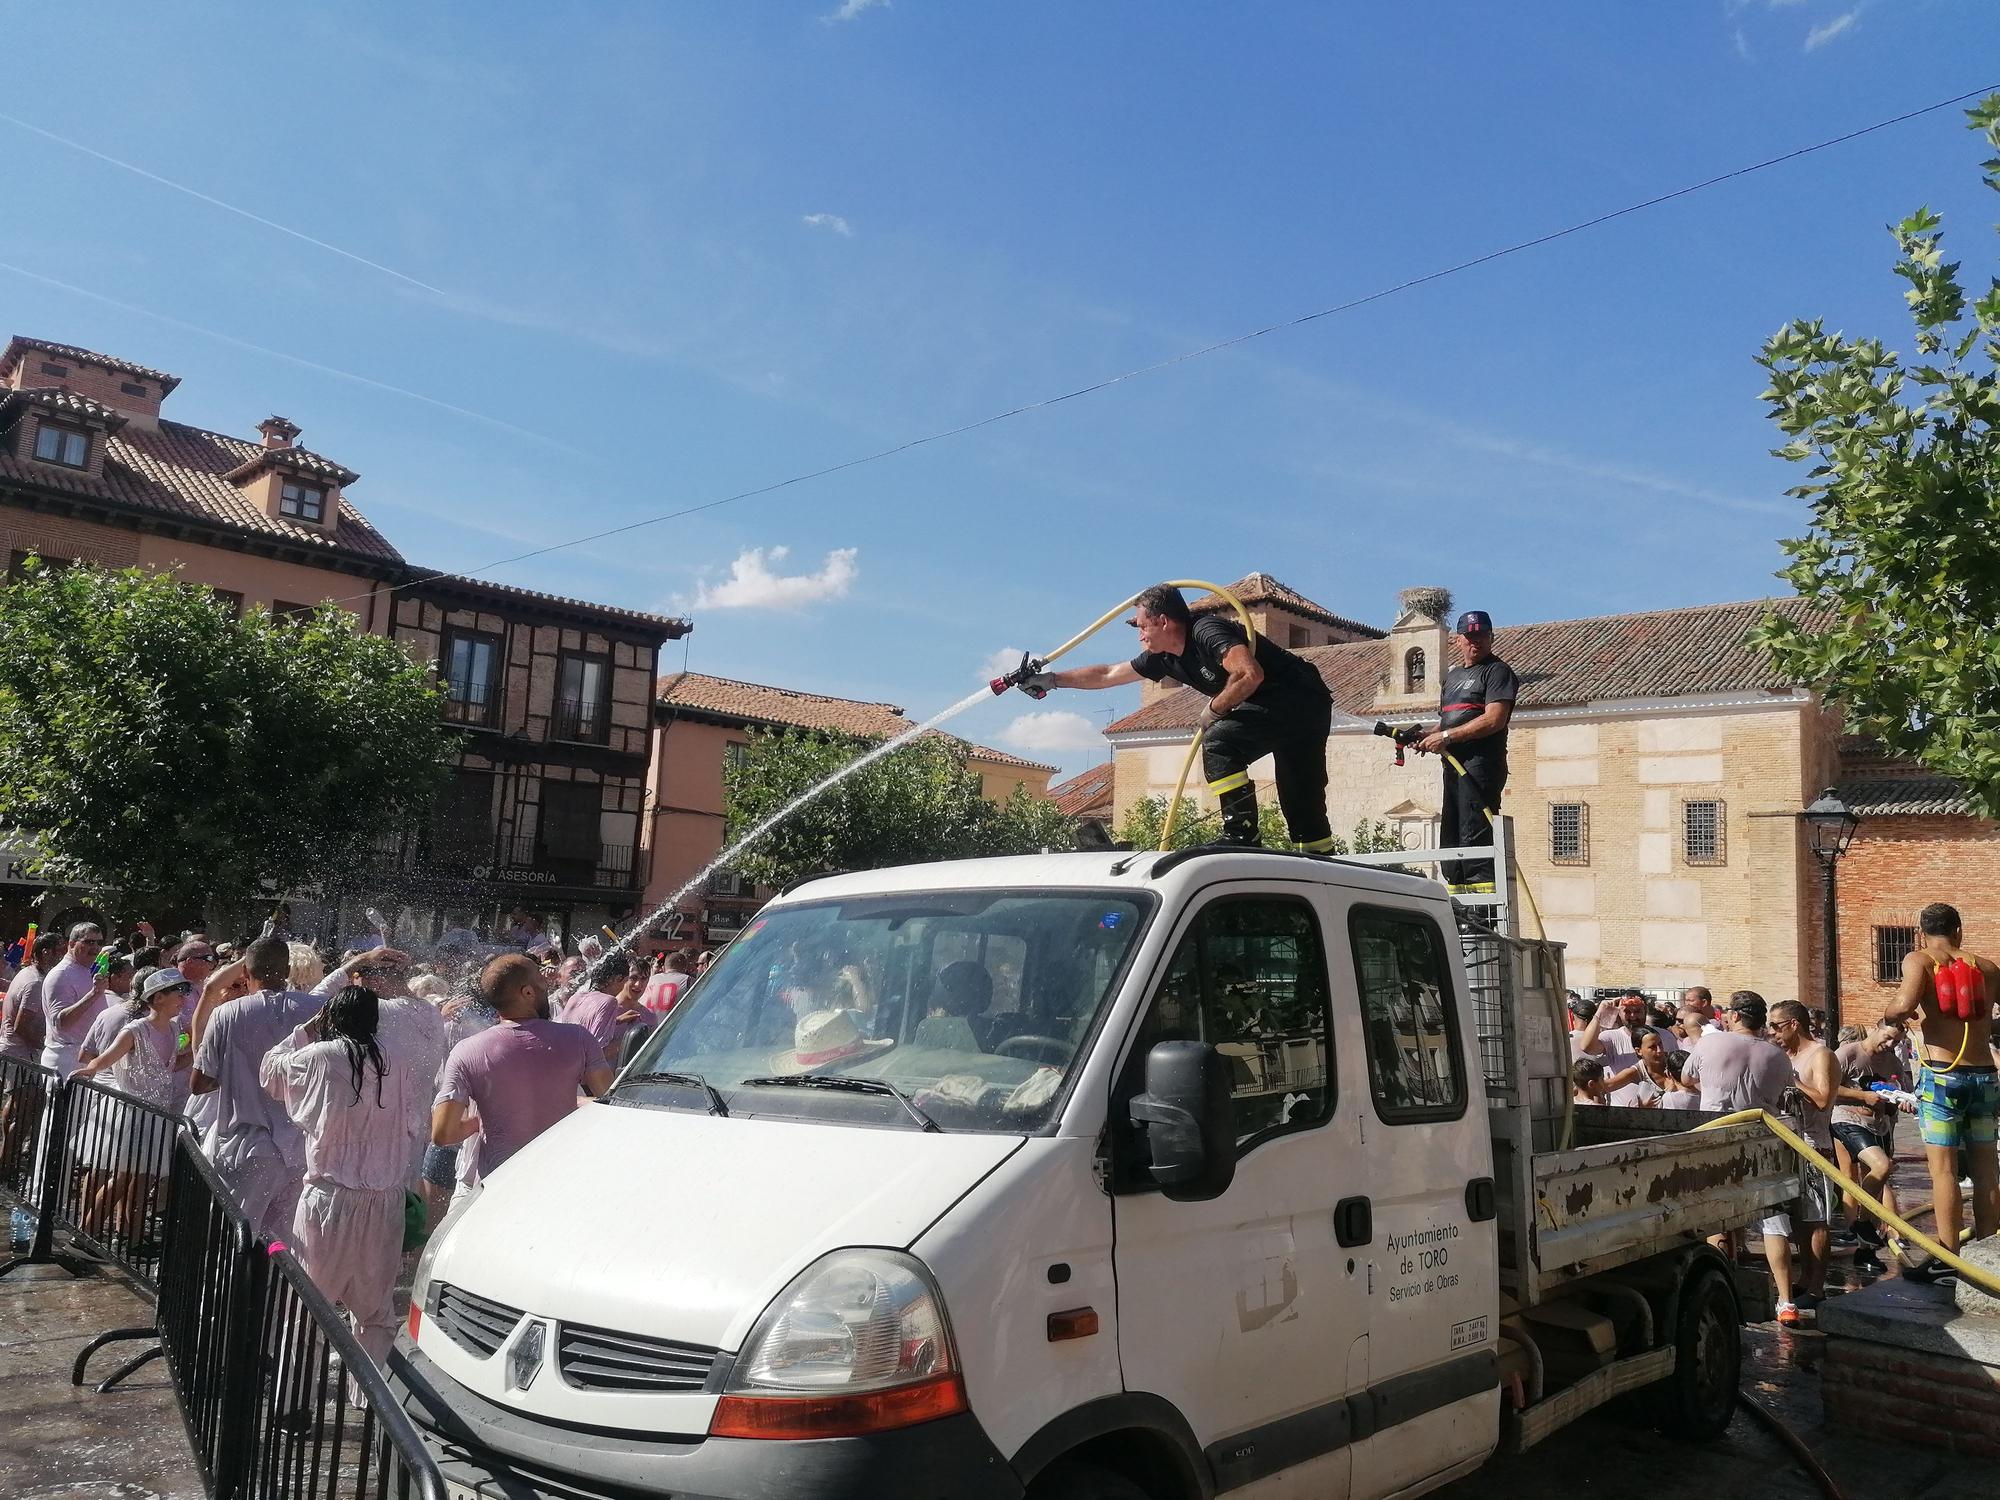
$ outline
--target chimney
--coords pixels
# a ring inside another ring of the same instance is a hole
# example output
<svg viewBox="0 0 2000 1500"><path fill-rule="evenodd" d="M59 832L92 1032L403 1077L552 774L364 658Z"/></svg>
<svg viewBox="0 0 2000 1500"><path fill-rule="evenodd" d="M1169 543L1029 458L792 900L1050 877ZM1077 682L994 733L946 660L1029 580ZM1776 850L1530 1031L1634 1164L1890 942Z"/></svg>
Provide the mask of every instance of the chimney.
<svg viewBox="0 0 2000 1500"><path fill-rule="evenodd" d="M263 446L267 450L290 448L303 430L282 416L273 415L267 418L257 426L263 440Z"/></svg>

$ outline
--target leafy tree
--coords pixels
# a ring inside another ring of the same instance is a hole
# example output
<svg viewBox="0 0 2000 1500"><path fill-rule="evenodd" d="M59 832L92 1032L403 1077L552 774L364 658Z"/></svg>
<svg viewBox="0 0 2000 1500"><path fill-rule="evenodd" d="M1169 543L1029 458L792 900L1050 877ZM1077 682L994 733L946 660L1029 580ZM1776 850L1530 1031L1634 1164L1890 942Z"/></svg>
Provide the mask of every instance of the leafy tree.
<svg viewBox="0 0 2000 1500"><path fill-rule="evenodd" d="M965 768L966 746L948 735L926 735L863 769L782 820L733 862L733 868L758 884L781 885L809 873L1074 847L1074 826L1053 803L1019 789L1002 804L982 797L978 776ZM753 736L741 761L725 771L726 839L729 844L874 746L864 740L789 730Z"/></svg>
<svg viewBox="0 0 2000 1500"><path fill-rule="evenodd" d="M49 881L119 891L135 910L151 902L198 908L209 895L244 896L268 880L283 889L316 882L335 885L373 836L424 805L453 757L457 736L444 725L431 675L391 640L355 633L352 617L330 605L294 621L255 611L238 620L208 591L150 571L50 567L31 559L21 580L0 590L0 822L36 835L41 851L37 872Z"/></svg>
<svg viewBox="0 0 2000 1500"><path fill-rule="evenodd" d="M1917 362L1906 365L1877 339L1828 334L1819 320L1794 322L1769 339L1757 359L1771 377L1763 398L1789 441L1775 454L1810 466L1806 482L1788 492L1812 503L1813 522L1807 535L1783 543L1792 562L1779 574L1822 613L1811 621L1768 615L1750 636L1791 679L1820 688L1843 707L1849 729L1965 783L1979 812L2000 818L2000 525L2000 282L1987 275L1984 295L1969 301L1958 263L1943 261L1940 217L1924 207L1891 228L1900 254L1894 273L1907 282ZM2000 94L1967 112L1973 128L2000 152ZM1986 185L2000 191L2000 154L1982 164Z"/></svg>

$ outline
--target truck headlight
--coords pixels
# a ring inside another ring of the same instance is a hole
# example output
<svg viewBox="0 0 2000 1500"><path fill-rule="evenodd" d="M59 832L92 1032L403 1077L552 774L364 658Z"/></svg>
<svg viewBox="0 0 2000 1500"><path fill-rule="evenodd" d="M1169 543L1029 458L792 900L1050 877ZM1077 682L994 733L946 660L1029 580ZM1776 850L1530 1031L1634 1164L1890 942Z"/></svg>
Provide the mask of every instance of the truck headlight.
<svg viewBox="0 0 2000 1500"><path fill-rule="evenodd" d="M920 1262L905 1253L884 1249L848 1249L829 1253L800 1274L765 1310L743 1345L709 1428L714 1436L768 1439L851 1437L911 1425L968 1410L956 1353L939 1291Z"/></svg>

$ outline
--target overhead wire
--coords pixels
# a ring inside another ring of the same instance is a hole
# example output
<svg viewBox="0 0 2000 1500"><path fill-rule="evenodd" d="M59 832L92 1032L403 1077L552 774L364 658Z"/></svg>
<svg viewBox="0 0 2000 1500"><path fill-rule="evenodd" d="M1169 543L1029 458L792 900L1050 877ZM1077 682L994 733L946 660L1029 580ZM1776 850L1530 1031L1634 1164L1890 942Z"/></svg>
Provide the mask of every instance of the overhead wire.
<svg viewBox="0 0 2000 1500"><path fill-rule="evenodd" d="M1642 212L1958 105L2000 89L1996 82L1601 213L1319 309L1223 338L1053 395L1015 405L983 417L898 442L881 449L662 514L634 520L496 560L464 575L475 577L508 566L767 495L965 435L1034 412L1045 410L1275 334L1323 320L1475 269ZM414 579L395 586L393 591L421 584L424 580Z"/></svg>

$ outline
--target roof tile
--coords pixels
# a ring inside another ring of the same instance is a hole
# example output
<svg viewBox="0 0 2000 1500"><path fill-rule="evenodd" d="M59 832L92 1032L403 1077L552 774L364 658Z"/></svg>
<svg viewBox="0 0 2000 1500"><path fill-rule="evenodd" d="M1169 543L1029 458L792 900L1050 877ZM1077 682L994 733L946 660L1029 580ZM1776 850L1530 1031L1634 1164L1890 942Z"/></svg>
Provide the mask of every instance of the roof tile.
<svg viewBox="0 0 2000 1500"><path fill-rule="evenodd" d="M1767 659L1744 644L1747 632L1769 608L1806 623L1821 617L1811 604L1795 597L1504 627L1495 632L1495 653L1513 667L1521 682L1520 707L1545 708L1612 700L1735 692L1782 692L1794 688ZM1388 661L1384 644L1373 640L1296 651L1320 671L1339 711L1352 716L1369 716ZM1106 733L1192 729L1203 701L1191 689L1181 688L1108 725Z"/></svg>
<svg viewBox="0 0 2000 1500"><path fill-rule="evenodd" d="M1263 603L1274 604L1293 613L1373 639L1383 637L1386 633L1378 627L1335 614L1264 572L1254 572L1228 586L1228 591L1246 606ZM1228 608L1227 602L1211 594L1189 607L1197 613Z"/></svg>
<svg viewBox="0 0 2000 1500"><path fill-rule="evenodd" d="M1838 797L1863 818L1871 816L1968 816L1972 811L1962 784L1947 776L1927 775L1869 776L1842 782L1837 789Z"/></svg>
<svg viewBox="0 0 2000 1500"><path fill-rule="evenodd" d="M16 335L0 353L0 380L4 380L29 350L59 358L88 363L159 382L163 388L163 395L171 393L181 382L178 377L124 360L78 347Z"/></svg>
<svg viewBox="0 0 2000 1500"><path fill-rule="evenodd" d="M1112 811L1115 780L1115 764L1107 761L1049 788L1048 795L1065 815L1075 818L1088 817L1108 818Z"/></svg>

